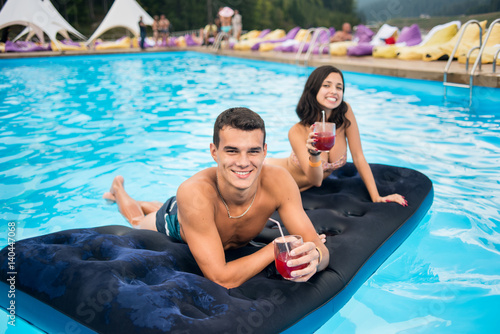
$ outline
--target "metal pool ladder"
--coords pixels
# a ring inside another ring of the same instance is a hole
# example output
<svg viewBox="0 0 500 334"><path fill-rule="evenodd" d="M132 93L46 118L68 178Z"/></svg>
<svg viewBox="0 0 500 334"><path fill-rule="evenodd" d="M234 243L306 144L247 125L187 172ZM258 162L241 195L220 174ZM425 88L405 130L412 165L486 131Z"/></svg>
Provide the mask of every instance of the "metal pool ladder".
<svg viewBox="0 0 500 334"><path fill-rule="evenodd" d="M446 100L448 86L452 87L469 88L469 107L472 103L472 95L474 75L479 62L479 68L481 68L481 57L484 50L484 46L489 35L491 31L491 27L499 20L494 21L490 26L490 29L484 43L482 41L482 28L478 20L468 20L461 29L461 33L460 34L453 50L449 58L444 71L443 83L444 89L444 99ZM456 52L460 44L462 38L466 30L466 27L471 24L477 24L479 28L479 47L475 47L470 50L467 55L466 67L466 71L468 71L468 66L469 58L473 50L480 49L475 63L469 77L469 84L462 84L450 82L447 81L447 77L449 69L454 58Z"/></svg>
<svg viewBox="0 0 500 334"><path fill-rule="evenodd" d="M297 66L300 64L300 59L308 37L312 34L308 49L304 58L304 66L307 66L308 61L314 48L315 43L318 39L321 33L321 32L325 32L327 37L327 43L321 43L317 46L319 47L318 51L320 55L321 55L325 47L329 49L330 30L324 27L320 27L316 28L310 28L304 36L300 44L297 52L295 58Z"/></svg>
<svg viewBox="0 0 500 334"><path fill-rule="evenodd" d="M217 52L219 49L222 41L224 37L227 37L229 41L229 35L225 32L219 32L215 38L215 39L213 43L210 47L211 50Z"/></svg>

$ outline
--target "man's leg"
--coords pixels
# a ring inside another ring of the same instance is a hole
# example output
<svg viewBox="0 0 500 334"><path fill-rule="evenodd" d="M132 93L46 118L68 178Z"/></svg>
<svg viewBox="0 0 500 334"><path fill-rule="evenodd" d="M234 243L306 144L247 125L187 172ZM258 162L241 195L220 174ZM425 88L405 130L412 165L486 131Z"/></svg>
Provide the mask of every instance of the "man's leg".
<svg viewBox="0 0 500 334"><path fill-rule="evenodd" d="M162 205L158 202L151 202L137 201L130 197L124 188L124 180L122 176L116 176L113 181L110 191L104 194L103 198L116 202L120 212L128 221L133 226L142 229L156 230L156 213Z"/></svg>

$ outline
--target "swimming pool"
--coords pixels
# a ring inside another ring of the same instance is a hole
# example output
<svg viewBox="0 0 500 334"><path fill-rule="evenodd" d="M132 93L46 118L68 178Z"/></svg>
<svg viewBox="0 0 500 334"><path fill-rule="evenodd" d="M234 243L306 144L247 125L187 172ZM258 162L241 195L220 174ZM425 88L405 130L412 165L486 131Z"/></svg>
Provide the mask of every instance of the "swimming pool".
<svg viewBox="0 0 500 334"><path fill-rule="evenodd" d="M114 175L121 174L125 177L127 190L137 199L162 200L174 192L179 184L199 169L214 165L207 149L211 139L213 121L220 111L233 106L246 106L260 113L267 124L269 155L286 156L290 150L286 135L290 126L296 122L295 107L310 70L289 65L245 60L186 52L170 53L5 60L0 60L0 197L4 205L0 217L0 247L7 245L7 222L15 222L18 239L73 228L115 224L128 225L113 205L108 205L100 196L108 189ZM500 161L500 125L499 90L476 88L473 109L466 107L467 92L453 89L449 104L442 103L442 83L346 73L346 101L351 103L360 127L365 155L368 161L417 169L433 179L435 195L434 204L417 229L406 241L359 290L339 312L316 333L470 333L494 333L498 328L500 297L500 186L498 168ZM0 331L7 329L9 333L39 332L26 324L7 328L6 315L2 309Z"/></svg>

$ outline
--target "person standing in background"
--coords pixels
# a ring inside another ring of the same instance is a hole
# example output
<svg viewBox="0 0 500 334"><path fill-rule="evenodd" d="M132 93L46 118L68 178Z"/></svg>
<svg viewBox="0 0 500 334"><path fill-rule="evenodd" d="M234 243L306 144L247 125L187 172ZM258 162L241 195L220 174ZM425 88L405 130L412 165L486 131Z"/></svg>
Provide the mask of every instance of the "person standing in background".
<svg viewBox="0 0 500 334"><path fill-rule="evenodd" d="M140 16L139 24L140 32L140 43L139 43L141 50L143 50L145 49L145 45L144 45L146 37L146 32L147 32L146 28L146 24L143 22L143 18L144 17Z"/></svg>
<svg viewBox="0 0 500 334"><path fill-rule="evenodd" d="M159 25L159 31L162 41L162 45L167 45L169 35L170 21L162 14L160 18Z"/></svg>
<svg viewBox="0 0 500 334"><path fill-rule="evenodd" d="M238 10L234 10L234 15L232 19L232 24L233 28L232 30L233 34L233 38L234 36L238 41L241 35L242 27L242 17Z"/></svg>
<svg viewBox="0 0 500 334"><path fill-rule="evenodd" d="M155 41L155 48L158 44L159 32L159 16L155 14L153 24L152 24L154 43Z"/></svg>

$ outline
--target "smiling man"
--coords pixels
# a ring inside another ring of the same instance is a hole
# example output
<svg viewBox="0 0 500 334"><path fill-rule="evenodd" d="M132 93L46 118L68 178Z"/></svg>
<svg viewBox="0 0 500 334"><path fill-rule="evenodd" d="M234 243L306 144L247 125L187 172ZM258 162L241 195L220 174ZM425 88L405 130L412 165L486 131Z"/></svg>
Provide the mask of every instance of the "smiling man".
<svg viewBox="0 0 500 334"><path fill-rule="evenodd" d="M265 142L265 124L259 115L247 108L231 108L220 114L215 122L213 142L210 146L210 152L217 165L199 172L181 184L176 195L163 204L135 201L125 191L123 178L119 176L115 177L110 192L105 194L104 198L116 201L120 211L133 226L159 231L188 244L191 252L205 277L227 288L237 287L261 271L274 260L273 244L266 245L252 254L229 262L225 261L225 250L245 246L263 230L269 217L277 210L285 226L290 234L302 235L305 244L293 251L301 257L289 261L288 266L308 264L306 268L292 271L293 281L306 281L318 271L322 270L328 265L329 255L308 217L303 210L299 190L293 178L283 167L264 165L267 149Z"/></svg>

